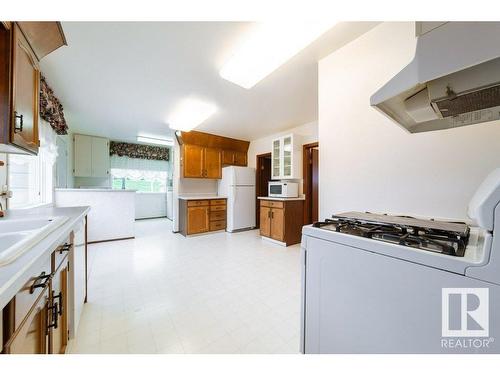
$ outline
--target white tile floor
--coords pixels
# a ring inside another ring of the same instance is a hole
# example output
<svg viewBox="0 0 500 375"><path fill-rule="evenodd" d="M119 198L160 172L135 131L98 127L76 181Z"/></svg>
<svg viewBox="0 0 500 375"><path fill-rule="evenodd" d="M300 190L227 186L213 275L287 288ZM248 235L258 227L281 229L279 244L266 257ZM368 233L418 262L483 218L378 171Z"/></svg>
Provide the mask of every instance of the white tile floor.
<svg viewBox="0 0 500 375"><path fill-rule="evenodd" d="M187 238L171 232L171 222L165 219L136 221L136 239L89 245L90 264L89 301L85 306L77 338L67 347L70 353L299 353L300 305L300 245L286 248L261 240L256 230L234 234L218 233Z"/></svg>

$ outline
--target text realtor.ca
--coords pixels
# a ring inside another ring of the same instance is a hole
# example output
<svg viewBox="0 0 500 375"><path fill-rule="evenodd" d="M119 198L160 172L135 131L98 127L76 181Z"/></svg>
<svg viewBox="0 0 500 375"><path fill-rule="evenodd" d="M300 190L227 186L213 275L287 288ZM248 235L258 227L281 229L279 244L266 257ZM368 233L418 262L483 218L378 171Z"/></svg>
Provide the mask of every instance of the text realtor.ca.
<svg viewBox="0 0 500 375"><path fill-rule="evenodd" d="M448 349L489 349L494 341L494 337L489 337L489 288L442 288L442 330L441 347Z"/></svg>

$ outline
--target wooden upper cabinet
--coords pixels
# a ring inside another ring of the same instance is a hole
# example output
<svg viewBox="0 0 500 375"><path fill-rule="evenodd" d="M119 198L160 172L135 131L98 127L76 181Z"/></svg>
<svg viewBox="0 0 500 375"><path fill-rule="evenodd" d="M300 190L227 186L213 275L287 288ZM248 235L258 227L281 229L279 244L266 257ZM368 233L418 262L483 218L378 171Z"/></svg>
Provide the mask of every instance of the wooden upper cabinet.
<svg viewBox="0 0 500 375"><path fill-rule="evenodd" d="M39 60L60 47L67 44L60 22L47 22L39 21L35 22L31 21L18 21L17 24L20 27L32 46L35 54Z"/></svg>
<svg viewBox="0 0 500 375"><path fill-rule="evenodd" d="M204 163L203 159L204 153L204 148L200 146L194 145L183 145L183 177L188 178L200 178L204 177Z"/></svg>
<svg viewBox="0 0 500 375"><path fill-rule="evenodd" d="M233 164L237 166L247 166L247 153L245 152L235 151L234 154L234 160Z"/></svg>
<svg viewBox="0 0 500 375"><path fill-rule="evenodd" d="M18 24L14 24L13 31L13 39L14 43L13 48L13 110L12 121L10 129L11 137L11 143L21 147L31 152L36 153L39 146L38 134L39 94L39 84L40 72L38 62L36 57L32 51L28 42L17 25Z"/></svg>
<svg viewBox="0 0 500 375"><path fill-rule="evenodd" d="M216 179L220 179L222 176L222 171L221 154L220 150L211 148L204 148L204 169L205 167L204 176L205 178Z"/></svg>
<svg viewBox="0 0 500 375"><path fill-rule="evenodd" d="M225 165L232 165L234 162L234 156L235 152L232 150L223 150L222 153L222 164Z"/></svg>

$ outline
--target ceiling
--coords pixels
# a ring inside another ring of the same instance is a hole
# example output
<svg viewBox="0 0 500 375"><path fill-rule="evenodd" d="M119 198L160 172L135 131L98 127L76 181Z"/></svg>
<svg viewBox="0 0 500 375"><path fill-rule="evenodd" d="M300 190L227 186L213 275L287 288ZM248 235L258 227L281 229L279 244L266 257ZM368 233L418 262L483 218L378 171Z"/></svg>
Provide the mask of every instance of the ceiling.
<svg viewBox="0 0 500 375"><path fill-rule="evenodd" d="M63 105L66 118L71 131L107 137L116 140L135 141L138 132L156 136L171 136L166 120L178 100L189 95L214 103L219 110L195 130L203 131L242 139L251 140L288 128L317 120L317 61L371 29L378 23L371 22L351 22L338 24L312 44L249 90L240 87L221 78L218 73L233 49L254 24L246 22L62 22L68 45L57 50L42 60L40 68Z"/></svg>

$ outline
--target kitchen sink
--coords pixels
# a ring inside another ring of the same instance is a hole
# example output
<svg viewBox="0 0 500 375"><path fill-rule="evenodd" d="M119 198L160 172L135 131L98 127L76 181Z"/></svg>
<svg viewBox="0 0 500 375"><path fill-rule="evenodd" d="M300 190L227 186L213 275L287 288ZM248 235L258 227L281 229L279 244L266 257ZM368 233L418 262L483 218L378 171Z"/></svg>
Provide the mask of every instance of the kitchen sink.
<svg viewBox="0 0 500 375"><path fill-rule="evenodd" d="M63 216L57 216L53 217L39 217L27 219L0 219L0 266L9 264L44 238L67 221L68 218Z"/></svg>

